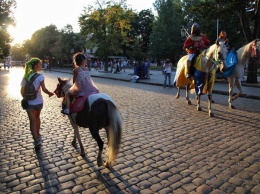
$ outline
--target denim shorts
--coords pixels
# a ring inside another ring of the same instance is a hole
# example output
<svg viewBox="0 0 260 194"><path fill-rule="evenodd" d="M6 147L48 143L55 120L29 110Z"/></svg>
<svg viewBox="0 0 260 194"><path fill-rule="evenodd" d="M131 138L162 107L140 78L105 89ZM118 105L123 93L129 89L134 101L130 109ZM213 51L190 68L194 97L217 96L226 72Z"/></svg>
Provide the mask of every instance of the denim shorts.
<svg viewBox="0 0 260 194"><path fill-rule="evenodd" d="M35 105L28 105L28 107L26 107L26 110L41 110L43 107L43 103Z"/></svg>

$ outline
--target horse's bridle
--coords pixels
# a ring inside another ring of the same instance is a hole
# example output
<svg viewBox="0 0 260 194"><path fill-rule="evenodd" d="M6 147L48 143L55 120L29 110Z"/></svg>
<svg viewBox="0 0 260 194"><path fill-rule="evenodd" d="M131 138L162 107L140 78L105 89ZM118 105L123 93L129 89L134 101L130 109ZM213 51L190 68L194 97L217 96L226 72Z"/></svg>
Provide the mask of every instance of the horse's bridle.
<svg viewBox="0 0 260 194"><path fill-rule="evenodd" d="M259 46L258 43L259 40L257 39L254 41L253 42L251 46L251 53L252 53L254 58L255 58L259 57L257 55L257 47Z"/></svg>
<svg viewBox="0 0 260 194"><path fill-rule="evenodd" d="M212 61L214 65L212 69L213 70L218 66L216 65L223 63L221 62L226 61L226 59L220 60L219 59L217 51L217 47L220 45L216 45L216 47L214 51L214 56L216 57L213 57L217 60L215 60L210 57L206 55L207 58Z"/></svg>

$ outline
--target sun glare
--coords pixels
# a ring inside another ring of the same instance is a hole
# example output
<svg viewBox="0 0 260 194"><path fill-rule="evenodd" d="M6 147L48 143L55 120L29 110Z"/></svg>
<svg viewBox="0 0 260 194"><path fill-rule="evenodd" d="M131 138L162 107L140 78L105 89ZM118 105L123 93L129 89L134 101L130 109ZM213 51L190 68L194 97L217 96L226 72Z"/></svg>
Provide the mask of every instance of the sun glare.
<svg viewBox="0 0 260 194"><path fill-rule="evenodd" d="M20 92L20 84L24 74L24 70L21 68L13 68L9 70L9 75L8 73L9 78L8 89L9 93L9 97L20 100L22 99Z"/></svg>

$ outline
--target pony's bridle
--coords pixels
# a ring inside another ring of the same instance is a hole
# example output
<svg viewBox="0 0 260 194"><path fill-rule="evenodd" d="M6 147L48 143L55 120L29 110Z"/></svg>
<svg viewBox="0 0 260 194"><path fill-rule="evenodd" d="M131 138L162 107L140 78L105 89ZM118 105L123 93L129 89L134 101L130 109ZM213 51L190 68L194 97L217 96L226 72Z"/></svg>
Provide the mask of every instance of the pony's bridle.
<svg viewBox="0 0 260 194"><path fill-rule="evenodd" d="M59 83L58 83L57 87L54 92L58 98L64 97L65 96L65 92L61 89L65 86L66 82L67 81L63 81Z"/></svg>

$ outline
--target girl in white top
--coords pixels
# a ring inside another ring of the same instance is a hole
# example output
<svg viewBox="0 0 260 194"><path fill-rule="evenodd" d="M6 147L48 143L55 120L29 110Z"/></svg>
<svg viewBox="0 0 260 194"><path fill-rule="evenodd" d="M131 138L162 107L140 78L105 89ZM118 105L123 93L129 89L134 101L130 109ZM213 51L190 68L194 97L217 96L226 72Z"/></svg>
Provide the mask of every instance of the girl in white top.
<svg viewBox="0 0 260 194"><path fill-rule="evenodd" d="M49 97L53 96L55 94L51 92L45 87L44 78L44 77L41 73L34 81L33 83L34 87L38 90L36 99L32 100L28 100L28 106L23 108L27 111L27 112L30 123L30 128L34 141L35 149L38 149L42 143L40 132L40 127L41 123L40 116L41 110L43 107L43 98L41 92L41 88L44 93L45 93L49 95ZM36 58L33 58L25 64L25 73L21 83L21 93L23 97L24 93L24 87L26 83L26 79L29 81L37 72L42 70L42 63L40 59Z"/></svg>

